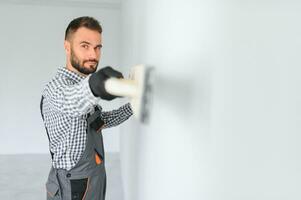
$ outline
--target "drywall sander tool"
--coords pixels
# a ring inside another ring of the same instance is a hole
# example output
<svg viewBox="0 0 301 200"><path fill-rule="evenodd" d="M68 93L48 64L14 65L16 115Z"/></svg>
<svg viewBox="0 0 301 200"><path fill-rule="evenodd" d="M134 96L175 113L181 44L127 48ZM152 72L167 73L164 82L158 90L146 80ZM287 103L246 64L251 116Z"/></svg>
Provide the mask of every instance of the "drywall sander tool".
<svg viewBox="0 0 301 200"><path fill-rule="evenodd" d="M105 83L105 88L107 92L113 95L126 97L130 97L130 102L133 110L134 116L143 123L147 123L149 121L150 113L150 108L152 101L152 95L153 75L154 67L148 67L144 65L137 65L131 68L129 79L109 78Z"/></svg>

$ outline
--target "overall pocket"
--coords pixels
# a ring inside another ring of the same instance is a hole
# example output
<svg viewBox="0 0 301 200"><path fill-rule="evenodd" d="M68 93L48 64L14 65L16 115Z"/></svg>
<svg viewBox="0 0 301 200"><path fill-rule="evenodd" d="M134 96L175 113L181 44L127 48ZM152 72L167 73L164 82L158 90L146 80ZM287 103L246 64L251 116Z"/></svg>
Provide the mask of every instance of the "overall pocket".
<svg viewBox="0 0 301 200"><path fill-rule="evenodd" d="M76 179L70 180L71 186L71 194L72 200L84 200L89 187L89 178L85 178L83 179Z"/></svg>

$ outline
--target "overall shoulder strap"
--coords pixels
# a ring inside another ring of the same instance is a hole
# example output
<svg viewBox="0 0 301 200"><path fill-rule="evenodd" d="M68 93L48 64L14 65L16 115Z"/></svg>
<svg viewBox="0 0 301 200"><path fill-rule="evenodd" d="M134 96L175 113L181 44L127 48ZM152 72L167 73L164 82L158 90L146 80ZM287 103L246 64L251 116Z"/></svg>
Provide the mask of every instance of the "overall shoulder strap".
<svg viewBox="0 0 301 200"><path fill-rule="evenodd" d="M40 110L43 121L44 121L43 108L43 103L44 97L42 96L40 103ZM45 127L46 131L49 142L50 145L50 139L48 131L46 125ZM51 155L52 160L53 158L54 153L52 152L50 151L52 150L49 150Z"/></svg>

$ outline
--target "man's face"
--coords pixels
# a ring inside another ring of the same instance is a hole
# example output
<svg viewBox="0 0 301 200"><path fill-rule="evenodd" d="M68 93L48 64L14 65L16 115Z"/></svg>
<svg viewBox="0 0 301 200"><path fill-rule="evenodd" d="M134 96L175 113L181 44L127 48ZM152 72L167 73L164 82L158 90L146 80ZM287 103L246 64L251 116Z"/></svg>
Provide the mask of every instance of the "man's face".
<svg viewBox="0 0 301 200"><path fill-rule="evenodd" d="M102 36L99 32L85 28L86 27L81 27L72 35L70 40L66 42L68 43L69 41L69 51L67 51L69 61L73 68L74 68L79 72L86 75L90 74L96 71L101 56L102 40Z"/></svg>

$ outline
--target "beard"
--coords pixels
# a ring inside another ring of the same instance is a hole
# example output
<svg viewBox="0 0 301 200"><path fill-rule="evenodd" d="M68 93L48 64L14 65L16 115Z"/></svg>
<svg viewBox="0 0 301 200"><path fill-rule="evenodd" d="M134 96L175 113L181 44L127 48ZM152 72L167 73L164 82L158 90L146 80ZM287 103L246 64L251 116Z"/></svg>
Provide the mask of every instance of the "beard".
<svg viewBox="0 0 301 200"><path fill-rule="evenodd" d="M80 61L76 55L75 54L73 50L71 48L71 54L70 61L71 65L81 73L87 75L88 75L95 72L97 69L99 61L95 59L85 60ZM90 67L86 67L83 65L87 62L95 62L95 64L92 64L88 66Z"/></svg>

